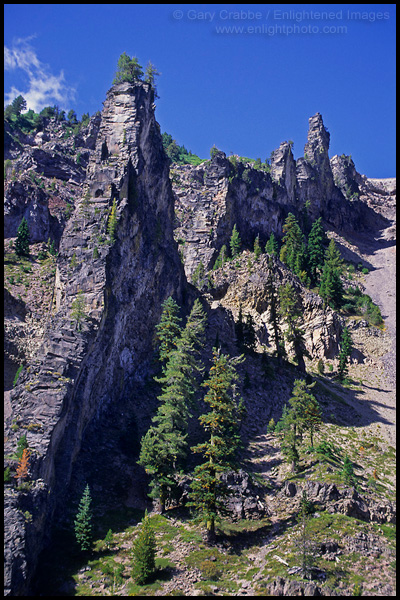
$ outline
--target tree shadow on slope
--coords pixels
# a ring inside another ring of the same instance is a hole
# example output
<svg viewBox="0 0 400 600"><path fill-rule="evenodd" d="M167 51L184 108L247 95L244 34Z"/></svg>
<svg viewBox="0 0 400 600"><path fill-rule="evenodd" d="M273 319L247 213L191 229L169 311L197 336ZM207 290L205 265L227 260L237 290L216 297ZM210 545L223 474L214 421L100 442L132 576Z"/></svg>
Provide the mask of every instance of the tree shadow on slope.
<svg viewBox="0 0 400 600"><path fill-rule="evenodd" d="M33 586L35 594L45 596L75 596L79 577L84 573L92 570L91 566L99 561L104 564L116 554L118 550L111 543L108 548L101 542L110 528L115 533L125 531L140 522L144 515L144 511L125 507L121 507L106 512L103 516L97 516L94 509L95 525L93 550L85 552L80 551L75 539L73 522L71 519L71 526L53 527L50 544L42 551Z"/></svg>

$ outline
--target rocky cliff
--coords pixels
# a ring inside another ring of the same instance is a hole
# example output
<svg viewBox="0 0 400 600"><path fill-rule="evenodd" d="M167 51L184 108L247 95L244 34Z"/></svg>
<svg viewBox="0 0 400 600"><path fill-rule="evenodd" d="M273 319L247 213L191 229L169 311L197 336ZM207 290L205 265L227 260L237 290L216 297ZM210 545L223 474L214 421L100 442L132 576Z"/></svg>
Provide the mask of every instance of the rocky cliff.
<svg viewBox="0 0 400 600"><path fill-rule="evenodd" d="M258 234L263 245L273 231L279 238L289 211L303 220L322 216L325 226L342 232L385 224L393 213L376 209L382 197L392 198L392 191L359 175L349 157L328 157L329 135L319 114L312 117L304 157L294 161L290 142L284 142L272 153L269 168L260 168L219 152L199 166L170 166L163 149L160 131L154 115L154 93L148 83L116 84L108 91L103 109L78 136L68 140L55 122L34 137L6 135L6 158L13 163L6 168L5 213L5 238L14 238L22 216L27 218L32 242L39 244L53 238L59 252L45 275L52 284L51 291L36 290L36 296L42 298L43 307L16 298L19 287L6 289L6 356L11 374L5 388L10 389L18 361L25 365L6 407L6 463L14 472L16 443L24 433L31 451L29 484L18 491L14 485L5 485L6 550L5 555L5 595L29 595L40 552L48 542L51 524L62 521L86 482L111 505L124 502L137 507L146 500L144 473L136 464L139 441L155 409L153 339L163 300L172 294L186 313L195 298L201 295L208 314L208 350L218 334L224 348L235 351L235 327L240 307L254 319L259 347L269 346L268 303L265 297L266 282L271 269L277 286L288 282L297 290L306 325L306 346L312 358L334 358L337 353L343 320L305 287L277 258L270 263L265 255L258 260L249 252ZM268 384L257 352L247 362L255 381L246 401L249 414L242 428L248 437L273 415L279 418L283 397L289 394L289 382L274 392L272 379ZM201 262L207 271L212 267L223 244L228 244L235 223L247 251L237 260L209 274L208 283L198 291L187 282ZM33 278L41 280L43 273L32 259Z"/></svg>
<svg viewBox="0 0 400 600"><path fill-rule="evenodd" d="M331 162L328 155L330 135L323 123L322 116L318 113L309 119L308 140L304 148L304 157L294 160L290 142L283 142L278 149L272 152L269 167L260 167L235 155L228 158L223 152L215 152L212 159L197 166L185 165L173 165L172 180L176 203L175 238L179 244L189 281L201 261L206 270L212 267L222 246L228 244L235 223L245 247L252 248L256 236L260 235L260 241L264 246L272 231L277 237L282 237L282 227L289 212L293 213L307 231L308 223L321 216L326 229L332 229L344 233L388 226L388 219L367 202L368 193L361 194L361 189L365 190L366 178L358 174L350 157L334 157Z"/></svg>
<svg viewBox="0 0 400 600"><path fill-rule="evenodd" d="M168 175L168 162L163 151L159 129L154 117L153 93L149 85L118 84L110 90L105 101L95 148L88 164L86 184L63 233L57 265L54 314L49 321L43 343L11 394L12 420L14 424L6 443L6 453L11 454L20 435L24 432L32 452L31 463L32 484L29 491L17 493L12 489L6 489L8 551L6 555L6 594L23 595L27 593L45 532L42 524L49 523L56 506L62 499L68 486L75 459L79 453L85 430L93 419L98 419L107 406L119 397L133 403L132 390L147 378L150 367L154 326L159 320L162 301L171 294L182 303L183 270L173 237L173 198ZM78 296L84 298L82 330L73 316L73 305ZM32 522L25 522L20 516L25 499L40 497L36 503L32 501ZM116 208L115 240L110 239L107 228L114 199Z"/></svg>

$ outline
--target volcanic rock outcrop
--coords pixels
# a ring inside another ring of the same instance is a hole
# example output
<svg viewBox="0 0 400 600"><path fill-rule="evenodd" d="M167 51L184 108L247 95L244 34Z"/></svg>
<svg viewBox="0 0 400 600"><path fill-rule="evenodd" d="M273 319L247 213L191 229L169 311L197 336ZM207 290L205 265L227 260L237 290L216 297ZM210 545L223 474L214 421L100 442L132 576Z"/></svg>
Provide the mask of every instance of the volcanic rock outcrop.
<svg viewBox="0 0 400 600"><path fill-rule="evenodd" d="M144 83L115 85L108 93L103 110L95 149L90 160L85 188L66 227L61 241L56 276L56 307L40 350L26 369L11 397L13 421L18 431L11 431L6 446L6 453L11 453L23 431L31 451L31 482L29 491L6 490L7 538L5 595L25 595L29 590L30 581L43 540L57 503L61 502L69 483L74 461L79 452L86 427L94 419L99 419L102 412L117 396L129 398L136 383L144 380L150 367L154 326L159 321L162 301L172 294L180 303L184 276L172 230L174 205L168 173L168 161L163 151L159 128L155 120L152 88ZM21 507L27 504L27 498L31 498L31 522L21 519ZM108 227L113 201L115 208L115 231L112 238ZM74 316L74 301L82 297L81 318Z"/></svg>

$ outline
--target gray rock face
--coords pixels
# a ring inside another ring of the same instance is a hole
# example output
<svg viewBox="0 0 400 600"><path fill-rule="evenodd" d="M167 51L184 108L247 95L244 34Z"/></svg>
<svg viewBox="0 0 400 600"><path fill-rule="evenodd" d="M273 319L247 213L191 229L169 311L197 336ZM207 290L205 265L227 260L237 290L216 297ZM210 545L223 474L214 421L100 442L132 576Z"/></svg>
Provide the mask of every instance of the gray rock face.
<svg viewBox="0 0 400 600"><path fill-rule="evenodd" d="M23 217L27 219L31 243L46 241L50 236L54 239L58 226L57 219L50 214L47 194L41 189L25 181L16 181L10 183L5 190L4 207L4 234L6 238L17 236L17 231Z"/></svg>
<svg viewBox="0 0 400 600"><path fill-rule="evenodd" d="M231 519L235 521L243 519L256 519L261 518L269 514L268 508L263 498L265 494L262 487L251 481L248 473L241 469L237 472L230 472L222 476L222 479L229 487L231 494L227 499L225 507Z"/></svg>
<svg viewBox="0 0 400 600"><path fill-rule="evenodd" d="M354 488L342 487L339 488L333 484L322 483L315 481L307 481L304 488L307 493L307 497L310 501L323 508L330 513L340 513L364 521L380 523L396 523L396 507L394 503L383 500L379 502L366 496L361 496ZM294 498L294 502L300 503L301 492L303 488L299 489L298 485L294 482L286 481L281 492L283 496Z"/></svg>
<svg viewBox="0 0 400 600"><path fill-rule="evenodd" d="M284 141L277 150L273 151L271 158L271 174L274 180L280 185L277 193L277 201L283 204L296 205L296 162L293 156L290 143Z"/></svg>
<svg viewBox="0 0 400 600"><path fill-rule="evenodd" d="M11 549L15 541L14 532L24 540L20 558L8 551L6 589L13 595L17 586L20 596L27 592L43 537L44 513L48 528L55 509L63 503L75 460L79 453L84 432L94 418L98 420L108 404L121 397L131 398L131 389L149 375L154 327L159 320L162 301L171 294L180 302L184 276L173 235L173 198L168 175L168 164L163 150L159 128L154 118L153 94L149 85L139 83L135 85L120 84L109 91L105 102L95 149L89 165L86 189L64 231L57 267L56 309L41 347L18 386L11 393L13 416L22 427L27 427L27 441L32 451L31 472L33 480L42 479L49 490L38 522L33 514L32 526L37 534L30 536L11 525L10 536L7 541ZM84 293L85 311L91 317L84 320L82 331L78 330L71 311L79 290ZM107 227L111 206L115 198L117 223L114 243L110 243ZM6 445L9 450L15 447L16 435L11 432ZM18 523L18 512L10 509L10 523ZM98 258L93 258L94 247L98 247Z"/></svg>
<svg viewBox="0 0 400 600"><path fill-rule="evenodd" d="M270 323L270 307L266 295L267 280L270 270L269 263L269 255L261 255L258 262L253 264L250 274L246 256L242 257L237 268L233 263L226 263L223 269L216 270L211 277L212 287L207 295L212 308L223 307L231 313L237 322L241 306L244 320L249 313L254 321L257 339L260 344L271 345L273 337L273 329ZM279 259L272 257L272 263L273 279L276 287L290 283L298 292L302 304L305 335L305 344L308 351L313 358L331 358L337 355L342 328L341 319L330 307L324 307L322 299L305 288L300 281ZM287 351L291 354L292 349L288 347Z"/></svg>

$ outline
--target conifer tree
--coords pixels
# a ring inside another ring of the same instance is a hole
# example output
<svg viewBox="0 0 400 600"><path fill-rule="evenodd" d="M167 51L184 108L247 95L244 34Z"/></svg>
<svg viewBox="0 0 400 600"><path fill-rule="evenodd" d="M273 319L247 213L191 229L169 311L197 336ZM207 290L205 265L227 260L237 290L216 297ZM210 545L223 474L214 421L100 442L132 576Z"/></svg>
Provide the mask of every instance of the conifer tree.
<svg viewBox="0 0 400 600"><path fill-rule="evenodd" d="M142 439L140 456L138 463L145 467L147 473L151 475L151 491L150 495L158 504L158 510L163 514L166 502L173 494L176 486L176 475L188 452L187 437L187 426L194 395L197 388L196 375L202 372L202 366L198 356L199 349L203 346L206 316L199 300L196 300L180 338L175 341L176 347L169 351L162 376L155 379L163 385L161 395L157 398L160 402L156 415L152 419L153 424Z"/></svg>
<svg viewBox="0 0 400 600"><path fill-rule="evenodd" d="M311 579L313 567L316 565L317 547L313 540L310 528L310 524L312 508L312 503L308 501L307 494L303 489L299 514L298 512L297 520L299 527L298 533L295 537L293 550L297 559L300 563L301 571L301 575L305 578Z"/></svg>
<svg viewBox="0 0 400 600"><path fill-rule="evenodd" d="M227 248L224 244L221 248L220 252L214 264L213 269L214 270L223 266L227 259Z"/></svg>
<svg viewBox="0 0 400 600"><path fill-rule="evenodd" d="M287 341L293 345L297 363L300 371L305 372L305 368L304 355L307 355L303 337L304 332L301 327L303 320L302 310L295 290L289 282L279 288L279 296L280 300L279 313L286 324L287 328L284 335Z"/></svg>
<svg viewBox="0 0 400 600"><path fill-rule="evenodd" d="M297 465L299 458L297 447L298 447L298 440L302 442L303 432L308 431L310 432L311 445L313 445L313 435L319 428L322 421L322 414L317 401L311 391L316 383L307 384L305 380L295 380L291 398L289 400L290 407L283 416L282 428L284 431L284 440L282 449L288 460L292 466L292 471L296 470Z"/></svg>
<svg viewBox="0 0 400 600"><path fill-rule="evenodd" d="M233 258L237 256L239 254L241 247L241 239L236 227L236 223L233 228L232 233L230 240L230 242L231 254Z"/></svg>
<svg viewBox="0 0 400 600"><path fill-rule="evenodd" d="M333 239L331 239L325 255L325 260L321 277L319 292L319 295L326 301L328 305L337 310L343 303L344 290L340 275L341 275L343 262Z"/></svg>
<svg viewBox="0 0 400 600"><path fill-rule="evenodd" d="M339 379L343 380L346 375L348 371L348 358L350 357L352 350L352 341L350 333L346 326L343 330L342 336L340 344L341 348L339 355L339 364L338 369Z"/></svg>
<svg viewBox="0 0 400 600"><path fill-rule="evenodd" d="M17 233L17 237L15 243L15 251L18 256L29 256L29 245L30 241L28 224L24 216L18 228Z"/></svg>
<svg viewBox="0 0 400 600"><path fill-rule="evenodd" d="M281 330L278 317L279 305L278 297L274 283L272 267L272 261L270 258L268 264L269 269L265 288L266 298L270 308L269 317L269 321L273 328L274 334L274 341L278 360L281 360L285 353L285 349Z"/></svg>
<svg viewBox="0 0 400 600"><path fill-rule="evenodd" d="M146 67L144 81L150 84L152 87L154 91L154 97L157 98L159 97L157 93L155 82L155 78L161 75L159 74L162 74L158 72L156 68L151 62L150 60L149 60Z"/></svg>
<svg viewBox="0 0 400 600"><path fill-rule="evenodd" d="M308 401L305 408L304 423L304 428L309 432L310 436L310 441L311 447L314 447L314 434L321 429L322 421L322 412L318 402L316 398L310 393Z"/></svg>
<svg viewBox="0 0 400 600"><path fill-rule="evenodd" d="M322 271L325 259L325 253L328 240L325 232L322 226L322 219L320 216L313 224L308 237L308 269L312 285L316 285L319 281L320 275Z"/></svg>
<svg viewBox="0 0 400 600"><path fill-rule="evenodd" d="M176 348L176 342L182 333L180 325L181 320L178 315L179 313L179 306L170 295L162 304L162 311L160 323L156 325L156 330L157 340L159 347L159 358L163 366L166 362L172 349Z"/></svg>
<svg viewBox="0 0 400 600"><path fill-rule="evenodd" d="M150 576L154 573L155 569L156 544L155 535L146 509L145 517L142 519L140 531L133 545L133 558L132 577L136 584L141 585L147 582Z"/></svg>
<svg viewBox="0 0 400 600"><path fill-rule="evenodd" d="M258 234L254 242L254 252L256 261L258 261L259 258L262 252L261 246L260 245L259 234Z"/></svg>
<svg viewBox="0 0 400 600"><path fill-rule="evenodd" d="M306 248L303 235L300 227L295 217L292 213L289 213L285 221L283 228L285 235L283 239L283 244L280 253L280 260L286 264L296 275L300 275L305 268L306 254Z"/></svg>
<svg viewBox="0 0 400 600"><path fill-rule="evenodd" d="M133 83L141 78L143 74L142 68L138 61L139 60L135 57L130 58L124 51L119 58L117 65L117 70L112 84L116 84L124 82Z"/></svg>
<svg viewBox="0 0 400 600"><path fill-rule="evenodd" d="M211 544L215 538L215 524L219 512L223 510L224 500L228 493L227 486L221 481L221 475L233 467L235 459L235 455L240 443L239 430L239 420L243 412L242 401L236 394L236 382L238 378L236 366L244 357L231 358L214 350L213 362L208 379L202 384L209 389L204 399L205 403L209 405L210 411L200 416L199 420L209 437L205 442L199 444L192 448L192 452L202 454L205 460L195 468L191 489L189 506L193 507L200 515L202 521L206 526L208 540Z"/></svg>
<svg viewBox="0 0 400 600"><path fill-rule="evenodd" d="M272 232L269 239L268 240L265 247L265 252L269 254L277 256L278 254L279 248L278 243L275 237L273 232Z"/></svg>
<svg viewBox="0 0 400 600"><path fill-rule="evenodd" d="M89 485L87 484L79 504L78 511L74 522L75 528L75 536L78 544L79 544L81 551L88 551L91 547L93 537L92 534L92 512L90 507L92 500Z"/></svg>

